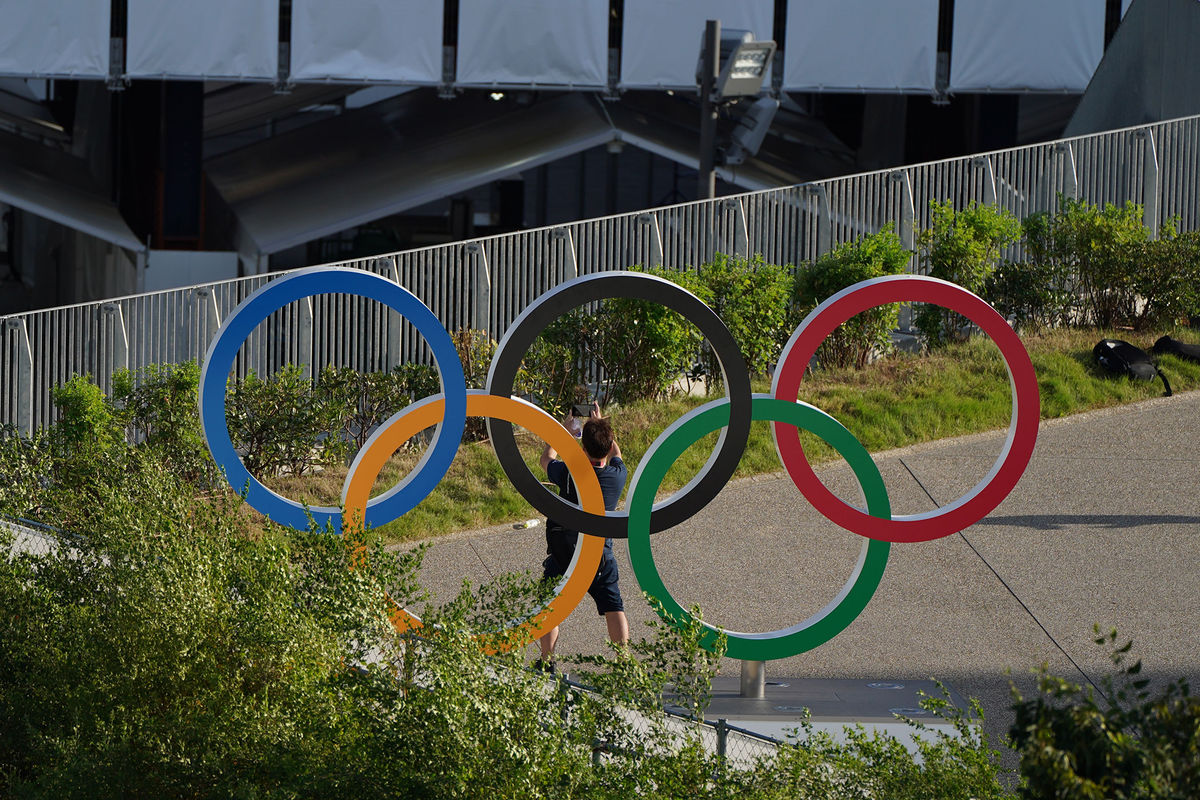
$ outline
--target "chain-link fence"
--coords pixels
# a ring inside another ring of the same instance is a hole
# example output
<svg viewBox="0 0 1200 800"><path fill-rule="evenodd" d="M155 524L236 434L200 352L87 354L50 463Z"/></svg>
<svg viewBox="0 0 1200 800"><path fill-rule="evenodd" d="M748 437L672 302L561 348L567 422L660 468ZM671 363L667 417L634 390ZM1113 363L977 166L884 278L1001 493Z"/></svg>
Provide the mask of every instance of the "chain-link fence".
<svg viewBox="0 0 1200 800"><path fill-rule="evenodd" d="M60 546L57 532L51 527L27 520L0 517L0 527L6 535L0 536L0 541L8 540L10 534L12 538L6 555L10 558L19 553L35 555L48 554Z"/></svg>

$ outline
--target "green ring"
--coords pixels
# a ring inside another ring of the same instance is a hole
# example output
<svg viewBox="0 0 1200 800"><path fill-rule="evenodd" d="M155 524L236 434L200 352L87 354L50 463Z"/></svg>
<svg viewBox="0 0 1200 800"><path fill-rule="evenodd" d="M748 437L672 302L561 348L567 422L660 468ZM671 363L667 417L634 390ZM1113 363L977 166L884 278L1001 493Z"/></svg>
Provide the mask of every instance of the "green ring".
<svg viewBox="0 0 1200 800"><path fill-rule="evenodd" d="M656 567L650 544L649 524L653 501L668 469L696 440L729 424L729 402L725 398L699 407L675 421L653 443L639 465L631 484L628 501L629 545L631 562L641 590L661 603L667 621L683 626L692 616L677 603L666 588ZM726 631L728 657L745 660L762 661L788 657L817 647L840 633L862 612L878 587L887 562L890 542L866 538L855 569L842 591L823 610L796 626L766 633L742 633ZM869 514L880 519L891 519L890 502L880 472L865 448L840 422L814 406L799 401L795 403L755 394L752 404L752 419L782 422L811 431L833 447L849 464L861 486ZM711 650L716 642L718 630L705 621L702 644Z"/></svg>

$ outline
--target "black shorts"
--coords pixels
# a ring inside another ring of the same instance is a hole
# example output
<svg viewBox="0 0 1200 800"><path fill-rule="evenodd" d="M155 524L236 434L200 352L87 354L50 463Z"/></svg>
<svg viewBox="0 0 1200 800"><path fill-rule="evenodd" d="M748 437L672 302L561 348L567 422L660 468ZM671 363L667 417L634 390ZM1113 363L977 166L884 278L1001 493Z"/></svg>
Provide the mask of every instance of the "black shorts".
<svg viewBox="0 0 1200 800"><path fill-rule="evenodd" d="M599 614L625 610L619 587L619 576L617 563L611 552L606 550L588 592L595 602ZM559 578L565 573L567 565L562 565L551 555L543 561L544 579Z"/></svg>

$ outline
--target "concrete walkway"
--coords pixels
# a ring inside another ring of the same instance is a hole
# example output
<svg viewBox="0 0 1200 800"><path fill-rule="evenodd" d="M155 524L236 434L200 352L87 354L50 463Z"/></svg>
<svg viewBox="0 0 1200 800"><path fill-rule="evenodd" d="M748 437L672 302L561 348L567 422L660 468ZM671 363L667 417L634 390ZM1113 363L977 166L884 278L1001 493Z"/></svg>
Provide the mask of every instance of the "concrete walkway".
<svg viewBox="0 0 1200 800"><path fill-rule="evenodd" d="M863 614L839 637L808 653L767 664L768 679L845 678L878 681L911 681L936 677L985 706L988 734L1001 737L1011 723L1010 680L1027 692L1033 685L1031 671L1046 663L1053 673L1086 683L1111 672L1106 651L1092 644L1092 626L1116 627L1153 678L1187 677L1200 686L1200 391L1043 423L1034 457L1016 489L991 515L962 533L932 542L894 545L880 588ZM860 540L817 515L783 473L732 482L707 509L683 525L654 536L655 556L669 588L686 607L698 602L710 622L743 630L769 630L791 625L823 607L845 582L860 549ZM982 478L997 456L1005 434L1001 431L931 443L876 455L896 513L911 513L951 501ZM466 578L476 583L506 571L541 568L544 526L519 531L507 526L437 539L426 559L421 580L437 597L448 598ZM563 626L560 653L603 651L604 627L588 597ZM623 540L615 545L633 634L637 637L653 614L640 595ZM846 496L854 484L848 468L839 464L818 471L830 487ZM740 664L729 660L722 673L736 677Z"/></svg>

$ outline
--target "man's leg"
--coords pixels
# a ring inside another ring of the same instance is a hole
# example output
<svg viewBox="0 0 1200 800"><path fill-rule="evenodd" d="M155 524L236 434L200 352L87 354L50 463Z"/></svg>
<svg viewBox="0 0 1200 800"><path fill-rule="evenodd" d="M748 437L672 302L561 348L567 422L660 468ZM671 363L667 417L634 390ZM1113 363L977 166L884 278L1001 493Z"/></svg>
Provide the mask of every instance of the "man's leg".
<svg viewBox="0 0 1200 800"><path fill-rule="evenodd" d="M541 662L547 663L552 661L559 633L559 629L557 625L539 638L539 644L541 655Z"/></svg>
<svg viewBox="0 0 1200 800"><path fill-rule="evenodd" d="M609 640L618 645L624 646L628 643L629 637L629 629L627 619L624 611L610 611L605 613L605 618Z"/></svg>

